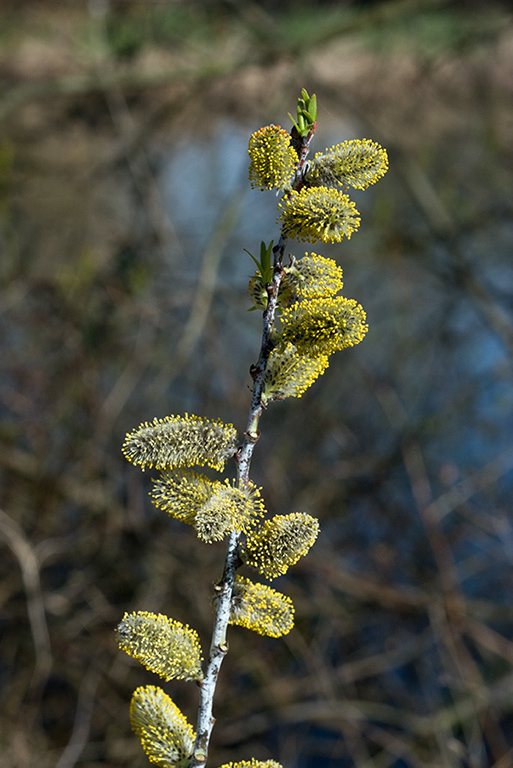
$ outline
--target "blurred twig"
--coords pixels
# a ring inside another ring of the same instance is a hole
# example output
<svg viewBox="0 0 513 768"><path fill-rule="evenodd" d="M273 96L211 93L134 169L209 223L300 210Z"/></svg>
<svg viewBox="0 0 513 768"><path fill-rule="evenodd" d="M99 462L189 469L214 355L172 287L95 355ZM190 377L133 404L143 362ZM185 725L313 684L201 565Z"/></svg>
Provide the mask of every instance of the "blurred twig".
<svg viewBox="0 0 513 768"><path fill-rule="evenodd" d="M23 82L4 91L0 104L0 123L5 120L14 112L27 103L61 97L72 97L90 93L107 92L117 89L128 91L146 90L176 83L209 81L235 71L241 66L242 62L223 63L210 62L193 70L189 70L176 68L151 72L141 72L136 69L129 71L99 72L92 74L65 76L50 79Z"/></svg>
<svg viewBox="0 0 513 768"><path fill-rule="evenodd" d="M52 667L52 654L39 574L39 564L33 549L19 525L4 511L0 509L0 533L17 559L20 568L27 601L27 609L36 656L36 663L32 683L33 688L43 685Z"/></svg>
<svg viewBox="0 0 513 768"><path fill-rule="evenodd" d="M92 667L84 677L80 686L73 728L70 739L66 747L56 765L56 768L72 768L76 765L87 742L89 735L96 691L100 678L100 674L99 670Z"/></svg>

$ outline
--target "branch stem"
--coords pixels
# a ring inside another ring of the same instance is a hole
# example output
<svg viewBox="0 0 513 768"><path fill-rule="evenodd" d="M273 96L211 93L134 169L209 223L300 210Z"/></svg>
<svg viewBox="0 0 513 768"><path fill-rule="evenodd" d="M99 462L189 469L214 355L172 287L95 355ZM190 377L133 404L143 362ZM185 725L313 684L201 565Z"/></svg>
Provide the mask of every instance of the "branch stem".
<svg viewBox="0 0 513 768"><path fill-rule="evenodd" d="M226 636L236 571L239 566L238 547L241 533L233 530L228 541L224 571L221 581L215 585L215 617L208 664L204 679L199 683L200 695L195 747L189 768L204 768L207 760L210 739L215 720L213 713L213 700L221 665L228 651L228 644ZM263 326L261 346L258 361L252 368L253 387L247 425L243 443L236 455L238 482L243 487L248 486L252 456L255 445L259 438L259 421L265 406L262 398L268 361L275 344L273 337L273 329L280 284L284 274L282 265L288 238L281 232L279 242L273 249L273 277L271 283L267 285L268 303L263 315ZM298 163L293 188L298 190L302 184L302 175L310 142L313 136L313 130L307 136L301 139L298 148Z"/></svg>

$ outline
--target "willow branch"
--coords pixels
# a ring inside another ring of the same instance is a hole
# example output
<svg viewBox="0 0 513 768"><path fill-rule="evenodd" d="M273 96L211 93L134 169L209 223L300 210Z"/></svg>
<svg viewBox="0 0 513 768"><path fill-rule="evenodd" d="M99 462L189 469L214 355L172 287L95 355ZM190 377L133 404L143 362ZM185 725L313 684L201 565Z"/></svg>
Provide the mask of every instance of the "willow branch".
<svg viewBox="0 0 513 768"><path fill-rule="evenodd" d="M202 768L206 763L211 735L215 721L213 714L213 700L221 665L228 651L228 645L226 636L230 615L231 603L237 568L241 565L238 555L238 547L241 534L234 530L229 536L224 571L221 581L215 586L216 596L216 610L208 664L204 679L199 683L200 693L195 747L189 768ZM250 467L254 448L260 434L258 427L264 407L262 398L268 361L275 344L273 340L273 330L280 284L284 273L282 265L288 238L281 232L278 243L273 249L273 275L272 282L266 286L268 295L268 303L263 315L263 326L260 353L257 363L251 367L250 373L253 379L252 395L244 441L235 458L239 483L245 487L249 484ZM303 139L295 135L292 129L292 141L297 144L298 154L298 161L293 188L300 189L302 182L302 177L310 142L314 134L313 130Z"/></svg>

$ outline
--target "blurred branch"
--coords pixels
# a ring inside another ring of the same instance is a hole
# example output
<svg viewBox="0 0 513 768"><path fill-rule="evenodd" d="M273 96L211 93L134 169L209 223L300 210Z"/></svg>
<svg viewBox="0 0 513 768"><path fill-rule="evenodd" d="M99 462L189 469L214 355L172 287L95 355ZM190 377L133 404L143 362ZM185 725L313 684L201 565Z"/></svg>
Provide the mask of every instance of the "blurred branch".
<svg viewBox="0 0 513 768"><path fill-rule="evenodd" d="M259 3L252 0L228 0L229 4L242 20L246 28L251 30L263 49L275 53L280 50L299 58L310 51L315 51L332 40L341 37L358 34L383 25L393 25L413 15L447 6L452 0L388 0L377 3L368 8L352 7L348 13L347 7L341 10L339 20L332 13L329 17L329 24L324 23L320 29L313 23L307 34L297 42L291 42L286 35L286 30L280 29L280 19L265 10Z"/></svg>
<svg viewBox="0 0 513 768"><path fill-rule="evenodd" d="M494 485L513 468L513 450L508 450L501 453L494 459L476 470L469 476L461 480L452 488L432 501L427 508L428 512L440 521L448 514L464 504L468 500L488 487Z"/></svg>
<svg viewBox="0 0 513 768"><path fill-rule="evenodd" d="M350 17L342 18L339 23L331 23L329 29L317 35L313 34L310 40L311 46L314 50L333 39L343 36L367 31L375 27L388 24L393 25L413 15L427 11L442 8L450 4L451 0L393 0L395 1L386 0L354 13Z"/></svg>
<svg viewBox="0 0 513 768"><path fill-rule="evenodd" d="M52 656L49 633L43 600L39 572L39 564L33 549L19 525L4 511L0 509L0 533L17 559L20 568L27 601L27 609L36 656L36 664L33 679L33 685L38 686L45 682L52 665Z"/></svg>
<svg viewBox="0 0 513 768"><path fill-rule="evenodd" d="M0 104L0 123L27 103L59 97L70 97L99 92L108 92L114 89L137 91L190 81L192 83L211 80L236 71L245 63L242 59L238 62L222 63L209 62L195 70L179 69L161 70L154 72L126 71L98 72L93 74L65 76L34 81L23 82L4 91Z"/></svg>
<svg viewBox="0 0 513 768"><path fill-rule="evenodd" d="M352 572L326 557L322 558L317 557L312 553L309 559L315 574L334 590L345 593L356 599L361 603L367 602L371 604L376 604L391 610L399 610L424 611L437 600L443 602L443 596L433 590L407 586L398 587L383 583L366 573ZM513 620L513 606L498 605L490 601L468 598L464 601L470 615L480 617L484 620L504 619Z"/></svg>
<svg viewBox="0 0 513 768"><path fill-rule="evenodd" d="M79 482L69 470L67 474L62 474L55 478L53 488L57 494L70 501L77 504L87 506L92 509L113 509L120 506L120 502L114 498L108 483L99 480L83 483L83 477ZM0 452L0 465L9 469L30 480L38 480L43 473L42 465L39 458L25 451L9 446L3 446Z"/></svg>
<svg viewBox="0 0 513 768"><path fill-rule="evenodd" d="M506 660L513 666L513 642L498 633L477 620L471 616L466 616L464 624L467 634L473 638L475 642L500 657Z"/></svg>
<svg viewBox="0 0 513 768"><path fill-rule="evenodd" d="M463 289L470 295L483 318L508 347L511 355L513 355L513 319L486 287L475 271L468 259L459 237L459 225L452 216L425 172L421 168L407 153L396 145L391 155L396 155L396 169L411 197L416 203L435 239L444 244L448 257L444 266L446 271L432 269L438 277ZM393 141L388 145L393 148Z"/></svg>
<svg viewBox="0 0 513 768"><path fill-rule="evenodd" d="M79 692L73 729L70 739L65 749L57 763L55 768L73 768L77 763L84 748L88 741L96 691L100 680L100 673L98 669L91 668L85 676L80 687Z"/></svg>
<svg viewBox="0 0 513 768"><path fill-rule="evenodd" d="M355 699L312 701L299 702L277 707L271 713L264 715L260 713L243 721L235 720L222 730L225 740L232 734L242 734L246 737L264 732L269 726L269 719L279 720L288 724L307 722L338 723L343 719L354 721L377 721L409 732L417 737L433 739L438 729L450 730L461 726L474 716L474 702L470 696L462 693L454 703L426 715L419 715L407 709L398 708L381 702ZM478 710L485 711L489 696L493 696L495 704L504 712L513 712L513 704L511 700L511 688L513 684L513 672L489 686L478 703Z"/></svg>
<svg viewBox="0 0 513 768"><path fill-rule="evenodd" d="M158 376L151 387L149 394L151 398L158 398L162 395L162 391L179 372L191 357L201 337L208 319L212 302L217 285L217 277L221 259L230 235L236 226L242 200L241 189L236 187L227 202L215 228L204 250L203 259L195 294L191 304L190 312L172 357L168 363L162 366Z"/></svg>
<svg viewBox="0 0 513 768"><path fill-rule="evenodd" d="M445 648L452 663L447 666L447 674L450 679L452 666L456 670L474 707L474 719L470 710L468 716L469 723L464 723L464 730L475 731L482 734L495 760L499 759L507 750L504 738L495 719L488 717L492 708L488 689L478 665L463 642L463 628L468 609L460 586L457 566L447 537L440 524L436 506L432 504L432 492L422 451L417 439L403 440L403 461L410 480L413 496L435 559L443 598L442 604L434 602L428 609L435 636ZM480 767L469 750L469 765L475 768ZM459 703L458 693L460 686L454 685L455 708ZM402 419L406 424L406 413Z"/></svg>

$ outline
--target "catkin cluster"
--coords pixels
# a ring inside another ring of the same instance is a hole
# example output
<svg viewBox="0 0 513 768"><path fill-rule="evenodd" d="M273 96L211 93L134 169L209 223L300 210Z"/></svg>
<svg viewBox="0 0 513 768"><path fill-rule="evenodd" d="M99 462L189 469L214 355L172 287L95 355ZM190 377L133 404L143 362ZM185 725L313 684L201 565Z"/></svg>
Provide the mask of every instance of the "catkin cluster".
<svg viewBox="0 0 513 768"><path fill-rule="evenodd" d="M334 261L311 252L300 259L291 258L290 265L283 265L276 310L281 319L281 327L275 328L275 347L270 356L265 375L264 402L292 397L300 397L327 368L332 354L359 343L368 331L365 310L353 299L348 299L340 295L343 286L341 269ZM278 192L284 192L279 205L282 237L311 242L340 242L344 237L350 238L360 225L360 215L347 193L348 188L364 189L378 180L386 173L388 166L387 152L378 144L368 139L357 139L344 142L316 155L311 163L305 163L292 188L274 184ZM254 138L266 134L274 126L268 126L256 132L250 139L250 178L255 181L256 168L272 164L271 159L263 160L267 154L281 155L269 142L263 143ZM265 309L268 301L264 264L260 263L258 272L251 278L248 291L255 308ZM316 116L316 101L313 114L309 114L310 122L303 120L303 136L314 128ZM267 252L262 242L261 254ZM310 102L303 92L311 112ZM260 186L265 186L263 177Z"/></svg>
<svg viewBox="0 0 513 768"><path fill-rule="evenodd" d="M290 265L285 267L280 289L278 312L281 318L281 328L276 331L276 346L270 355L265 376L264 402L292 397L300 397L327 368L332 354L357 344L363 339L368 329L365 311L354 299L348 299L338 294L343 286L341 268L332 260L313 253L307 254L300 260L293 259Z"/></svg>
<svg viewBox="0 0 513 768"><path fill-rule="evenodd" d="M266 512L260 490L250 482L244 485L227 479L220 481L193 470L191 466L221 469L226 459L236 451L237 435L232 425L187 414L147 422L126 436L123 448L126 457L134 464L155 469L158 473L152 480L151 498L156 507L195 529L199 539L207 543L222 540L235 531L244 537L239 553L240 565L247 564L269 580L282 574L308 552L318 533L318 522L306 514L293 514L276 517L263 523ZM162 614L139 611L125 614L116 631L119 647L165 681L175 679L203 681L204 675L199 636L192 628ZM137 688L132 698L131 723L150 761L164 768L188 768L193 755L195 736L185 717L167 695L157 686ZM264 584L257 583L246 577L237 576L233 588L228 622L270 637L279 637L293 629L294 609L291 599ZM277 763L252 761L235 765L256 768L282 768ZM294 293L301 290L300 281L291 277Z"/></svg>

